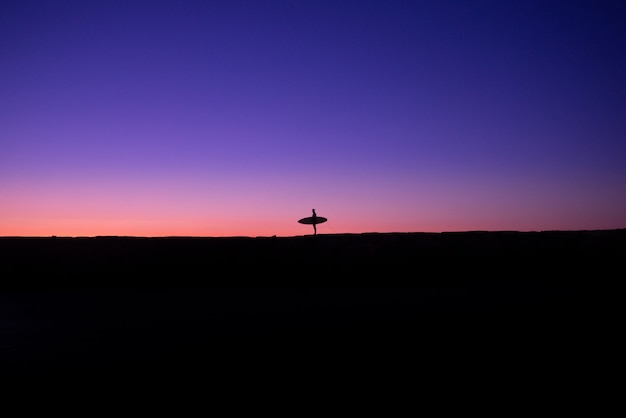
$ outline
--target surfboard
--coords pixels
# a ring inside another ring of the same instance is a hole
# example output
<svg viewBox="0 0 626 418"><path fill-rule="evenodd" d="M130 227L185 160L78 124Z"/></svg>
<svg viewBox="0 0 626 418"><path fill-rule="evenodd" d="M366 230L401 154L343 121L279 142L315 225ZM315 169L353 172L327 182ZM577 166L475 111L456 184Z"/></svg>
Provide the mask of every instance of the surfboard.
<svg viewBox="0 0 626 418"><path fill-rule="evenodd" d="M298 221L299 223L304 224L309 224L307 225L314 224L319 224L327 221L327 218L319 216L314 217L316 218L310 217L306 217L299 220Z"/></svg>

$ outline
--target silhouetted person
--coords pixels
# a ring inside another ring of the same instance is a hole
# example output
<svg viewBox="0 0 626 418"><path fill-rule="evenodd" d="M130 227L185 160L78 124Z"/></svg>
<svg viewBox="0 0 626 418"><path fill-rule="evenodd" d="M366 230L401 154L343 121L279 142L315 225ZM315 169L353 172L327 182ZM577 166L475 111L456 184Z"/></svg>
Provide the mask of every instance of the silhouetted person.
<svg viewBox="0 0 626 418"><path fill-rule="evenodd" d="M316 230L317 216L315 210L316 209L312 209L312 223L314 230L314 235L316 235Z"/></svg>

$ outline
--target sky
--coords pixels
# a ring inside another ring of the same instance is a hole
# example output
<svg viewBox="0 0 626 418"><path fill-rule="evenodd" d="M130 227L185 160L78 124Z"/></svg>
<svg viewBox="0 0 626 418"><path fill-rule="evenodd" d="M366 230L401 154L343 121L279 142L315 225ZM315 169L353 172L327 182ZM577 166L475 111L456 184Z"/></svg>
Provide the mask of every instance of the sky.
<svg viewBox="0 0 626 418"><path fill-rule="evenodd" d="M527 1L267 0L245 1L132 0L76 1L7 0L0 4L0 236L299 236L313 233L312 227L296 221L315 212L329 220L317 226L317 233L586 230L626 228L626 3L622 1Z"/></svg>

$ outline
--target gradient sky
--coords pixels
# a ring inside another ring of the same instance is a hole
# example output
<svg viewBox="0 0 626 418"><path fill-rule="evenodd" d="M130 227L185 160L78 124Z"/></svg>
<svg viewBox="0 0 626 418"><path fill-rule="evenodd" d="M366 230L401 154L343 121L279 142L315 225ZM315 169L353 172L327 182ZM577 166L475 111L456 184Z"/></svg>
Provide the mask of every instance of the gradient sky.
<svg viewBox="0 0 626 418"><path fill-rule="evenodd" d="M311 235L313 227L297 223L314 209L329 222L318 226L318 233L581 230L626 228L626 1L458 1L332 0L121 1L9 0L0 4L0 236L273 236Z"/></svg>

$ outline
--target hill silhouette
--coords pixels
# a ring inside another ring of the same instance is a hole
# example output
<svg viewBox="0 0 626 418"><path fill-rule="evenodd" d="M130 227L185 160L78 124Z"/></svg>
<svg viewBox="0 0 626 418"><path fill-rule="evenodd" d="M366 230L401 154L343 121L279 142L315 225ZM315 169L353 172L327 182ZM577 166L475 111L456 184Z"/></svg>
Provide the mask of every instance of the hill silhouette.
<svg viewBox="0 0 626 418"><path fill-rule="evenodd" d="M2 281L2 289L65 289L172 287L202 287L349 286L418 286L426 284L540 282L565 282L611 279L621 262L626 246L626 230L600 230L596 231L488 232L323 234L315 236L194 238L188 237L82 237L74 238L52 237L30 238L10 237L0 238L0 261L9 273Z"/></svg>
<svg viewBox="0 0 626 418"><path fill-rule="evenodd" d="M411 370L426 379L479 374L499 379L546 370L546 359L565 381L572 372L572 360L580 372L591 351L582 348L581 341L591 341L600 348L594 358L612 362L624 346L618 336L624 314L624 284L621 274L626 253L626 230L589 231L404 233L320 234L316 236L199 238L182 237L0 238L0 260L3 272L0 312L2 324L0 365L6 373L34 376L72 372L86 381L131 375L145 383L158 374L184 379L195 372L225 378L277 375L298 383L303 377L348 370L354 383L366 371L390 378L389 370ZM504 366L509 376L498 375Z"/></svg>

